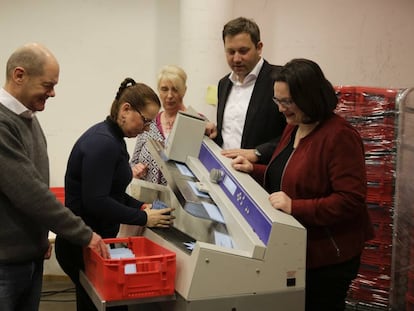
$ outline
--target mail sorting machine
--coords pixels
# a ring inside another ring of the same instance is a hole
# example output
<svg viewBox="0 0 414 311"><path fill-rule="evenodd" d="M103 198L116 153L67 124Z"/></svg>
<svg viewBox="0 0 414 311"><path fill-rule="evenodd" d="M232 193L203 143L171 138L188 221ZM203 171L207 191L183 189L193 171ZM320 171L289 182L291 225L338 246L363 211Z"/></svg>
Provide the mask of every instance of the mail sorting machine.
<svg viewBox="0 0 414 311"><path fill-rule="evenodd" d="M176 208L174 212L176 218L172 227L168 229L146 229L143 235L176 253L177 271L175 284L176 290L176 300L162 303L159 307L163 310L223 310L236 311L269 310L300 311L304 310L306 231L302 225L291 216L274 209L268 201L268 193L247 174L235 171L231 166L231 160L220 155L221 148L208 138L203 136L204 122L195 117L179 113L167 144L163 147L158 141L148 141L150 151L156 160L168 183L166 187L134 179L130 186L131 194L144 201L159 199ZM191 127L193 122L202 124L196 129Z"/></svg>

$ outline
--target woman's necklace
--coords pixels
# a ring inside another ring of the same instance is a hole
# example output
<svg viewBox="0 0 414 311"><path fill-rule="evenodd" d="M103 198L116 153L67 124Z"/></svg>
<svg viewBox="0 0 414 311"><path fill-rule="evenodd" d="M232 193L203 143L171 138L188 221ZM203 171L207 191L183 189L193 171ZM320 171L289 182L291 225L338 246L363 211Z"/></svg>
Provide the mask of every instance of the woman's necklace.
<svg viewBox="0 0 414 311"><path fill-rule="evenodd" d="M168 118L167 117L167 116L165 112L163 114L164 118L164 122L163 126L164 126L166 131L169 132L171 131L175 121L176 117L176 115L172 116L174 117Z"/></svg>

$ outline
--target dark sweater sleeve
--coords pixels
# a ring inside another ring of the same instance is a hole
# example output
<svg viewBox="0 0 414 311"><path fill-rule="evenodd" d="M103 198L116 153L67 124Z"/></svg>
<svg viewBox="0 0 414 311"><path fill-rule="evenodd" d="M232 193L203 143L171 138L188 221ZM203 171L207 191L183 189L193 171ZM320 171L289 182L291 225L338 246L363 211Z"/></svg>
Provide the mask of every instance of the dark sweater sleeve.
<svg viewBox="0 0 414 311"><path fill-rule="evenodd" d="M255 148L261 153L261 156L258 162L260 164L267 164L269 163L274 152L278 143L280 140L280 136L266 143L260 145Z"/></svg>
<svg viewBox="0 0 414 311"><path fill-rule="evenodd" d="M147 213L140 210L142 203L129 196L123 191L119 194L122 198L113 198L113 188L117 183L116 178L120 178L119 183L125 182L119 176L119 170L126 169L130 170L127 158L124 164L120 158L123 151L118 141L110 137L103 135L92 135L90 140L85 141L82 145L84 155L82 163L81 175L82 181L82 205L90 216L98 218L105 221L137 225L145 225L147 221Z"/></svg>

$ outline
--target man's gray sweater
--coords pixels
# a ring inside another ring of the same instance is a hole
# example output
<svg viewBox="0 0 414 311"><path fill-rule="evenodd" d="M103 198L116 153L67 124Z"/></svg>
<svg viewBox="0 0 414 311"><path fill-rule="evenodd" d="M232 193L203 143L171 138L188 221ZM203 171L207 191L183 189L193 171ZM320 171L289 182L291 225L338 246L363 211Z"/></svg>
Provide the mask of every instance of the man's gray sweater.
<svg viewBox="0 0 414 311"><path fill-rule="evenodd" d="M36 117L29 119L17 115L0 103L0 263L18 263L43 258L48 248L48 234L49 230L68 239L77 244L84 246L88 244L92 235L92 230L84 224L82 220L61 204L49 189L49 163L45 136Z"/></svg>

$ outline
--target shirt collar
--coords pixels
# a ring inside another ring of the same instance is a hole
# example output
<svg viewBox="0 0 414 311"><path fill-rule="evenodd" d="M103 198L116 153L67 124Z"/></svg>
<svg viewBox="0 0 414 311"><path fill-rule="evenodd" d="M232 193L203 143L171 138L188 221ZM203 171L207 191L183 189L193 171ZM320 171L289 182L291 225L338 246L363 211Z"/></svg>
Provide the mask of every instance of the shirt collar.
<svg viewBox="0 0 414 311"><path fill-rule="evenodd" d="M245 78L243 82L244 83L240 83L237 78L237 75L232 71L229 77L233 84L245 84L257 79L264 62L262 56L256 65L253 69Z"/></svg>
<svg viewBox="0 0 414 311"><path fill-rule="evenodd" d="M29 119L33 118L34 114L34 112L28 109L19 101L9 93L3 88L0 88L0 101L3 105L16 114Z"/></svg>

